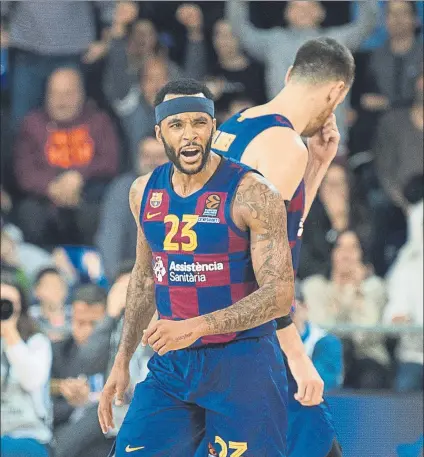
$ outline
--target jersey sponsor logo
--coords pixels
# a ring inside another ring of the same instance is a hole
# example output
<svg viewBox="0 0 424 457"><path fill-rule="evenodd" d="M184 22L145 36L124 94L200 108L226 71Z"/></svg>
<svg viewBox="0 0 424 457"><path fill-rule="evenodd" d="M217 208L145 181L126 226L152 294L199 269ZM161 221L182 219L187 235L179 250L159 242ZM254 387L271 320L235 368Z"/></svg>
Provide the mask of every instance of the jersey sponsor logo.
<svg viewBox="0 0 424 457"><path fill-rule="evenodd" d="M199 217L198 222L205 223L220 223L220 219L216 217L218 213L221 203L221 197L216 194L212 194L207 197L205 202L205 206L201 216Z"/></svg>
<svg viewBox="0 0 424 457"><path fill-rule="evenodd" d="M227 152L232 144L236 138L236 135L227 133L228 132L223 132L219 130L217 130L214 135L212 143L212 149L216 149L225 152Z"/></svg>
<svg viewBox="0 0 424 457"><path fill-rule="evenodd" d="M166 270L161 257L157 256L155 262L153 269L153 271L155 275L158 282L162 282L164 277L166 273Z"/></svg>
<svg viewBox="0 0 424 457"><path fill-rule="evenodd" d="M207 282L207 272L220 271L224 270L224 266L222 262L201 263L199 262L187 263L189 262L178 263L172 260L169 266L169 277L170 281L174 282L201 283Z"/></svg>
<svg viewBox="0 0 424 457"><path fill-rule="evenodd" d="M152 213L148 212L146 216L147 219L149 220L161 214L161 212Z"/></svg>
<svg viewBox="0 0 424 457"><path fill-rule="evenodd" d="M153 208L159 208L162 203L163 193L161 192L153 192L150 199L150 206Z"/></svg>
<svg viewBox="0 0 424 457"><path fill-rule="evenodd" d="M220 219L219 218L211 217L204 217L200 216L198 219L198 223L213 223L218 224L220 223Z"/></svg>

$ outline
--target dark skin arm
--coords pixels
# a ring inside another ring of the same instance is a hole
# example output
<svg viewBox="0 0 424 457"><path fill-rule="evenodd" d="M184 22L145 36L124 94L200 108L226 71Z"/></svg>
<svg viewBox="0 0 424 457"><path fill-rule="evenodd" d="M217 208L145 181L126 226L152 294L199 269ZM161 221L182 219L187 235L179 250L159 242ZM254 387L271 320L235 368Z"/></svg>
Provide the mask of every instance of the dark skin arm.
<svg viewBox="0 0 424 457"><path fill-rule="evenodd" d="M149 344L160 356L171 350L184 349L203 336L238 332L253 328L289 313L294 293L294 278L287 234L286 211L282 197L274 187L259 175L251 173L245 177L238 188L233 207L233 219L241 229L250 229L252 262L259 288L257 291L224 309L198 317L177 322L159 320L146 331L143 337L143 344Z"/></svg>
<svg viewBox="0 0 424 457"><path fill-rule="evenodd" d="M137 235L136 258L135 264L131 274L127 295L123 329L119 348L110 374L101 396L98 410L99 422L104 433L114 426L112 418L112 400L115 395L117 405L123 404L123 398L129 384L129 363L133 354L140 343L143 331L148 325L155 310L154 283L151 261L152 255L139 222L140 207L145 186L148 181L149 175L137 179L131 187L129 199L131 209L137 225Z"/></svg>

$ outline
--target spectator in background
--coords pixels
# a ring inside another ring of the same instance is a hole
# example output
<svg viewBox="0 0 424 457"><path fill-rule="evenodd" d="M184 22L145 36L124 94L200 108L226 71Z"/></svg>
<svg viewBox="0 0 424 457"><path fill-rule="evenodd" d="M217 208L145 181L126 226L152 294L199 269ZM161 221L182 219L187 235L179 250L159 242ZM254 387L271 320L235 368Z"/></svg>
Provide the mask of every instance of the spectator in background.
<svg viewBox="0 0 424 457"><path fill-rule="evenodd" d="M405 240L406 228L404 214L407 210L408 204L403 194L403 189L410 179L417 173L423 173L423 165L424 155L423 151L424 137L423 130L424 126L423 109L423 73L421 73L413 86L415 90L414 101L412 108L402 108L390 111L381 120L377 132L373 150L375 158L377 176L381 184L382 188L371 201L374 231L372 259L378 274L384 275L392 260L387 252L387 245L392 242L398 249Z"/></svg>
<svg viewBox="0 0 424 457"><path fill-rule="evenodd" d="M303 233L301 257L298 273L300 279L317 274L328 274L331 268L331 252L339 234L351 227L357 232L362 239L369 239L371 230L366 209L357 196L352 177L348 174L348 170L340 160L336 160L331 164L321 185L317 197L313 203Z"/></svg>
<svg viewBox="0 0 424 457"><path fill-rule="evenodd" d="M67 302L69 292L67 283L58 270L52 266L39 271L34 282L34 294L35 302L30 309L32 317L37 321L42 331L49 337L51 341L58 341L62 340L71 333L71 309Z"/></svg>
<svg viewBox="0 0 424 457"><path fill-rule="evenodd" d="M213 45L217 59L213 59L215 63L210 72L210 78L208 78L208 85L215 97L215 103L218 111L223 111L228 109L231 101L234 96L251 98L254 103L258 105L266 101L264 81L264 70L262 65L257 62L253 61L245 54L241 50L239 41L232 32L231 25L225 20L218 20L213 27Z"/></svg>
<svg viewBox="0 0 424 457"><path fill-rule="evenodd" d="M53 260L51 254L40 247L24 242L22 232L19 228L12 224L4 224L2 221L1 230L1 264L17 268L21 271L23 276L28 284L32 284L39 270L53 265Z"/></svg>
<svg viewBox="0 0 424 457"><path fill-rule="evenodd" d="M82 349L87 342L96 324L104 318L106 305L106 291L95 285L84 285L76 289L72 302L72 334L64 340L53 345L52 391L55 395L54 402L54 416L56 448L56 457L103 457L107 454L109 446L100 429L97 418L97 406L98 396L103 387L106 365L99 363L95 355L91 356L90 364L84 364L82 354ZM108 352L106 346L103 351Z"/></svg>
<svg viewBox="0 0 424 457"><path fill-rule="evenodd" d="M386 298L383 280L370 274L363 260L363 253L358 236L352 231L347 231L340 233L332 252L332 266L329 278L322 275L314 275L303 281L303 292L309 308L309 314L311 322L317 325L336 327L341 324L351 324L357 326L371 327L379 324ZM388 387L388 368L389 358L381 337L370 333L356 331L352 336L354 347L354 352L351 360L346 360L346 377L345 386L355 388L379 389Z"/></svg>
<svg viewBox="0 0 424 457"><path fill-rule="evenodd" d="M255 28L250 22L248 4L244 1L237 1L233 0L226 2L227 16L233 31L249 54L265 64L267 94L269 99L276 95L284 84L284 79L288 69L294 60L297 49L306 41L324 35L337 40L354 51L358 49L363 41L373 31L376 21L378 7L375 1L360 2L360 10L357 19L352 23L323 30L321 26L325 18L325 9L319 1L290 1L285 10L285 17L288 23L289 28L273 28L268 30ZM342 142L346 143L347 139L346 101L336 111Z"/></svg>
<svg viewBox="0 0 424 457"><path fill-rule="evenodd" d="M126 260L120 264L118 270L114 283L109 292L107 299L107 314L103 321L98 325L88 340L80 359L84 358L83 364L90 366L94 357L101 364L106 363L108 367L108 374L113 365L117 353L122 331L127 292L128 287L132 270L134 266L134 260ZM137 383L143 381L148 372L147 363L154 352L149 348L139 345L130 363L130 385L125 397L126 401L125 405L118 407L113 406L114 412L115 429L111 434L115 436L123 421L135 387Z"/></svg>
<svg viewBox="0 0 424 457"><path fill-rule="evenodd" d="M15 173L19 188L26 194L17 211L17 219L27 241L39 245L53 245L62 243L91 244L96 228L98 204L108 180L116 174L118 165L118 141L114 126L106 113L97 109L93 102L85 99L81 77L77 70L62 68L53 73L49 80L45 109L30 113L25 119L16 143L15 152Z"/></svg>
<svg viewBox="0 0 424 457"><path fill-rule="evenodd" d="M129 172L115 179L110 185L103 201L98 230L96 237L96 244L103 260L103 264L108 278L115 278L120 262L133 257L136 249L136 229L128 202L129 191L133 182L138 176L152 172L158 166L164 163L168 160L165 153L164 147L153 137L147 137L139 142L139 146L138 163L137 172Z"/></svg>
<svg viewBox="0 0 424 457"><path fill-rule="evenodd" d="M117 105L115 107L128 141L131 158L132 170L137 172L138 166L138 147L141 140L146 137L152 135L156 124L154 106L154 102L157 92L170 80L170 75L169 60L161 57L153 57L146 60L140 75L139 82L139 92L136 98L128 99L124 100Z"/></svg>
<svg viewBox="0 0 424 457"><path fill-rule="evenodd" d="M63 2L48 2L28 1L20 3L3 1L1 11L2 17L10 22L9 44L14 50L14 75L12 79L11 97L12 105L12 118L14 130L18 130L20 123L26 114L41 105L45 82L52 72L61 67L70 66L78 67L82 59L93 52L92 48L96 46L96 27L94 9L92 4L88 2L73 1ZM105 28L111 21L114 8L114 2L96 2L96 6L101 12L102 24Z"/></svg>
<svg viewBox="0 0 424 457"><path fill-rule="evenodd" d="M202 79L206 73L206 52L203 31L203 16L200 7L195 5L183 4L178 9L176 15L178 21L184 25L187 31L187 46L184 69L180 68L172 61L168 57L166 48L160 44L157 32L153 23L146 19L135 21L131 14L121 14L118 6L112 30L112 38L106 63L105 86L105 94L121 120L131 154L133 169L137 171L138 142L146 136L150 136L154 130L155 122L153 101L158 90L170 80L180 78L186 75L196 79ZM129 35L127 39L125 32L129 27Z"/></svg>
<svg viewBox="0 0 424 457"><path fill-rule="evenodd" d="M52 360L52 352L50 343L47 337L40 332L35 323L28 315L28 302L25 291L16 280L16 276L9 272L2 270L1 275L0 295L2 300L8 300L12 303L14 312L10 318L1 322L0 330L1 339L1 457L15 457L19 456L34 457L49 457L48 447L52 437L51 426L51 404L48 390L49 376Z"/></svg>
<svg viewBox="0 0 424 457"><path fill-rule="evenodd" d="M423 174L413 177L406 187L405 197L408 202L408 236L406 244L400 250L398 256L387 277L388 301L384 316L386 322L396 325L402 325L407 324L417 326L423 326L423 223ZM424 357L423 352L423 334L421 333L402 334L397 351L397 357L399 364L395 381L395 389L400 392L423 390L423 370Z"/></svg>
<svg viewBox="0 0 424 457"><path fill-rule="evenodd" d="M361 104L364 109L374 112L386 110L390 108L403 107L411 103L414 98L414 81L422 70L423 52L422 36L417 37L416 32L419 22L416 12L415 2L407 1L398 1L394 2L386 2L386 26L389 38L384 46L372 52L370 59L368 81L369 87L365 88L366 93L361 96Z"/></svg>
<svg viewBox="0 0 424 457"><path fill-rule="evenodd" d="M314 365L324 382L325 391L333 390L342 386L343 380L343 351L342 344L339 338L327 332L318 326L310 322L309 317L308 307L303 295L300 283L297 283L295 298L296 304L292 318L301 337L305 347L307 355L312 359Z"/></svg>

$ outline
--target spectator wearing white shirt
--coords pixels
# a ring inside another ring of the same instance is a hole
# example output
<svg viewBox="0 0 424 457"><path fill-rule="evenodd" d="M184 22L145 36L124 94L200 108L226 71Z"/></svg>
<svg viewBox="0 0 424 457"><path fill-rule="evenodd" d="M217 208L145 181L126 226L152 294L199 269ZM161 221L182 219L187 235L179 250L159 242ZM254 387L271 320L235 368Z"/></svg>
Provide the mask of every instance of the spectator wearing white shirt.
<svg viewBox="0 0 424 457"><path fill-rule="evenodd" d="M49 457L49 444L52 438L51 425L51 405L49 393L49 379L52 360L52 352L50 341L37 328L36 323L28 316L28 303L25 292L19 284L12 270L2 270L0 290L3 310L5 299L13 306L13 314L7 319L1 321L1 394L2 398L1 415L1 457L15 457L24 455L30 457Z"/></svg>
<svg viewBox="0 0 424 457"><path fill-rule="evenodd" d="M396 260L387 276L388 304L385 310L384 320L395 325L407 324L417 326L423 326L423 197L423 176L418 174L406 187L409 192L404 193L409 202L407 221L408 231L408 238L406 243L401 249ZM420 335L416 333L402 335L397 349L398 367L395 382L395 389L401 392L423 390L423 365L424 361L423 346L423 336L421 331ZM421 185L420 196L414 195L415 184Z"/></svg>

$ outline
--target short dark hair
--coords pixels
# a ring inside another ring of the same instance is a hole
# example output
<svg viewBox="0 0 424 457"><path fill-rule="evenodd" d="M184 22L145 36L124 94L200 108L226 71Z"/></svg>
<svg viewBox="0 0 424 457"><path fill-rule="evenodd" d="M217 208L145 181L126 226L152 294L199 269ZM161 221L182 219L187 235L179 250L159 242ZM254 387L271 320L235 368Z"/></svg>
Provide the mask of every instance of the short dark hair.
<svg viewBox="0 0 424 457"><path fill-rule="evenodd" d="M161 88L157 94L155 98L154 106L155 107L164 101L165 96L169 94L182 95L193 95L201 93L207 98L213 100L213 96L212 92L208 89L206 85L200 82L189 78L185 78L187 79L182 79L171 81Z"/></svg>
<svg viewBox="0 0 424 457"><path fill-rule="evenodd" d="M84 284L77 287L74 291L72 297L72 303L79 301L86 303L88 305L101 304L106 305L107 297L107 292L101 287L95 284Z"/></svg>
<svg viewBox="0 0 424 457"><path fill-rule="evenodd" d="M35 285L39 284L39 283L44 276L48 274L52 274L60 276L63 279L61 274L59 270L57 268L53 267L45 267L38 271L35 277L34 282Z"/></svg>
<svg viewBox="0 0 424 457"><path fill-rule="evenodd" d="M291 74L293 78L297 78L316 83L325 82L335 80L342 80L350 87L353 83L355 72L355 62L352 53L348 48L332 38L320 37L320 38L309 40L301 46L296 55Z"/></svg>

